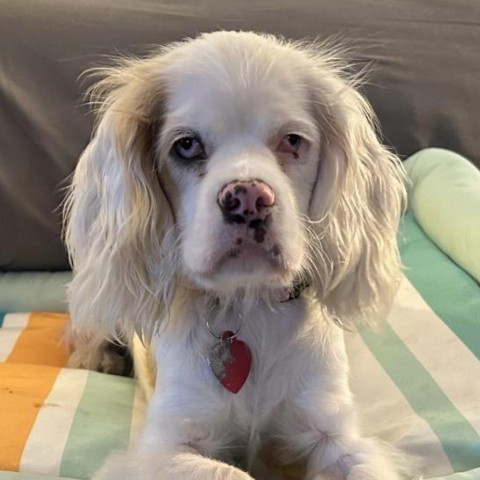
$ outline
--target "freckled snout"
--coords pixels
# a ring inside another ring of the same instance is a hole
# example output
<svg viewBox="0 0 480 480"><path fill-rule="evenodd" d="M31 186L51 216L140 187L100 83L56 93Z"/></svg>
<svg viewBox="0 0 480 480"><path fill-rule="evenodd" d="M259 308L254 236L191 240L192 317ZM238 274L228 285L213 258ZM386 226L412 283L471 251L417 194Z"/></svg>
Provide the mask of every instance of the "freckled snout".
<svg viewBox="0 0 480 480"><path fill-rule="evenodd" d="M239 224L246 223L249 227L254 228L261 223L267 222L271 209L275 203L275 194L271 187L261 180L253 179L251 180L234 180L223 187L218 194L217 202L222 212L227 223L235 223Z"/></svg>

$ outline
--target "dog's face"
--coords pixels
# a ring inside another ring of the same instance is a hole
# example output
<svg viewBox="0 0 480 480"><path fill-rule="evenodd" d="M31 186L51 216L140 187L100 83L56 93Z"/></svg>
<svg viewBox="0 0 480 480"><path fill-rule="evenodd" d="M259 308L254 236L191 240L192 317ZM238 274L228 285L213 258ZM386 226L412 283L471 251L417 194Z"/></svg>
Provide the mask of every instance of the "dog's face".
<svg viewBox="0 0 480 480"><path fill-rule="evenodd" d="M239 50L237 55L232 55L232 45L222 37L205 38L183 46L176 61L167 65L162 73L167 82L164 119L158 139L157 150L162 158L160 175L164 175L163 187L171 199L181 238L182 266L186 276L198 286L218 291L249 287L274 288L289 286L305 267L306 241L304 223L317 174L319 153L320 132L313 116L306 79L300 74L302 57L278 44L274 50L267 39L247 35L234 47Z"/></svg>
<svg viewBox="0 0 480 480"><path fill-rule="evenodd" d="M67 203L67 242L75 267L70 306L74 320L89 323L100 317L110 329L120 317L131 315L134 326L143 329L154 318L159 318L179 284L201 291L234 294L238 291L277 292L299 278L308 282L323 305L342 321L376 312L391 301L399 271L396 236L404 192L399 161L377 141L371 109L342 71L342 65L327 52L279 41L272 37L242 32L217 32L171 46L148 59L127 61L109 70L95 89L101 98L100 120L93 139L81 157Z"/></svg>

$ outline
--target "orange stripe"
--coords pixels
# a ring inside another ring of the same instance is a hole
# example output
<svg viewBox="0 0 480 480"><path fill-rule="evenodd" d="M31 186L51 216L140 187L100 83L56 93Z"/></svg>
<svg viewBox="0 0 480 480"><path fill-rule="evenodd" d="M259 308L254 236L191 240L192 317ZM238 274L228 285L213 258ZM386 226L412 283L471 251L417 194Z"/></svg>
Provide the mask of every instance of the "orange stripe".
<svg viewBox="0 0 480 480"><path fill-rule="evenodd" d="M64 329L68 319L68 314L48 313L31 313L28 324L18 339L13 350L7 359L7 363L17 363L59 366L65 366L68 359L67 351L62 347L61 342Z"/></svg>
<svg viewBox="0 0 480 480"><path fill-rule="evenodd" d="M61 369L57 367L52 367L37 365L28 365L0 363L0 423L1 427L0 444L0 470L18 471L23 451L29 435L45 399L48 395ZM44 441L48 442L47 436Z"/></svg>
<svg viewBox="0 0 480 480"><path fill-rule="evenodd" d="M0 363L0 423L2 431L0 437L0 470L18 471L24 447L37 417L39 411L50 392L61 369L66 364L67 354L61 346L60 341L66 323L68 319L67 315L34 313L30 316L28 324L18 339L13 350L5 363Z"/></svg>

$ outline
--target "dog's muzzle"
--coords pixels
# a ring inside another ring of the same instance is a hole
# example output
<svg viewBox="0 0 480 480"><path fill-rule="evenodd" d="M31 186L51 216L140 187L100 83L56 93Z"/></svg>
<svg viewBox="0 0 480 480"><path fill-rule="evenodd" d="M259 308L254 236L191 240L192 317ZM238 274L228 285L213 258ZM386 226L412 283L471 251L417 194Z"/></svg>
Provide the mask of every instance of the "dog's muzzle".
<svg viewBox="0 0 480 480"><path fill-rule="evenodd" d="M262 181L257 179L249 180L234 180L225 185L220 191L217 198L217 202L222 212L225 222L231 224L245 224L248 228L252 228L256 232L265 231L269 224L271 219L271 210L275 203L275 194L273 190L269 185ZM254 235L255 240L259 243L263 242L263 235Z"/></svg>

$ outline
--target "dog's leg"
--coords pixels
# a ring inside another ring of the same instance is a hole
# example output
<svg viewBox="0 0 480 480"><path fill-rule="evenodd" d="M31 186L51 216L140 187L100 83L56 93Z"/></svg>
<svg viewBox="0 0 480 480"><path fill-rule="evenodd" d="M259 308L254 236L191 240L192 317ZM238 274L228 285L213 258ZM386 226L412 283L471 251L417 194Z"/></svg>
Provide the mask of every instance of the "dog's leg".
<svg viewBox="0 0 480 480"><path fill-rule="evenodd" d="M70 355L67 366L71 368L79 368L97 371L105 373L128 376L133 375L133 364L128 347L119 344L107 339L104 334L97 332L75 332L69 325L64 335L64 343L69 351Z"/></svg>
<svg viewBox="0 0 480 480"><path fill-rule="evenodd" d="M324 480L328 478L347 478L347 480L398 480L400 477L396 470L394 463L389 457L389 453L385 450L373 439L340 435L336 437L328 437L323 439L315 448L309 458L307 480Z"/></svg>
<svg viewBox="0 0 480 480"><path fill-rule="evenodd" d="M132 347L132 353L136 378L137 378L138 385L143 392L147 401L150 401L154 391L156 375L157 374L155 362L152 350L154 346L143 343L138 335L134 335L133 339L131 343Z"/></svg>
<svg viewBox="0 0 480 480"><path fill-rule="evenodd" d="M266 465L259 459L257 459L252 467L252 475L255 479L260 480L285 480L285 476L281 473L270 468Z"/></svg>
<svg viewBox="0 0 480 480"><path fill-rule="evenodd" d="M93 476L93 480L131 480L135 479L142 480L253 480L250 475L231 465L203 456L197 451L189 447L173 450L159 450L149 449L135 450L125 453L116 453L111 455L100 470Z"/></svg>
<svg viewBox="0 0 480 480"><path fill-rule="evenodd" d="M254 480L249 474L226 462L234 463L236 455L235 429L231 427L231 413L230 406L221 395L223 392L211 388L202 378L203 365L197 365L195 372L187 369L181 375L166 369L160 371L150 402L144 430L137 444L133 445L127 452L119 452L111 455L93 478L98 480ZM188 379L189 374L193 374L193 379Z"/></svg>
<svg viewBox="0 0 480 480"><path fill-rule="evenodd" d="M292 400L283 406L282 413L274 425L273 433L279 444L280 450L279 459L289 463L302 458L306 466L306 480L344 479L351 480L398 480L400 476L398 470L403 467L401 456L394 451L393 447L388 448L375 440L362 437L358 425L356 411L348 381L348 365L343 342L343 336L335 334L323 341L321 353L311 351L310 362L302 361L294 391Z"/></svg>
<svg viewBox="0 0 480 480"><path fill-rule="evenodd" d="M283 417L282 436L287 458L294 458L303 457L306 461L306 480L346 479L351 480L399 480L396 462L398 456L391 450L384 447L374 439L361 437L357 425L354 405L350 403L337 404L339 397L331 396L324 391L319 392L306 402L311 406L307 409L299 408L299 404L293 406L289 416ZM325 404L321 399L326 399Z"/></svg>

